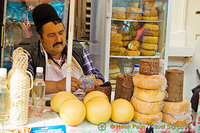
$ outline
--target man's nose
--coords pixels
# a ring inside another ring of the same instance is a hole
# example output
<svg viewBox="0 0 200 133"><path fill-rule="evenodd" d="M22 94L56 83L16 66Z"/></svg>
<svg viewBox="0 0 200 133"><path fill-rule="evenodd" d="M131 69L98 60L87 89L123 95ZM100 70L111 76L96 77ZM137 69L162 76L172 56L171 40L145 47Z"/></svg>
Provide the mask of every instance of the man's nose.
<svg viewBox="0 0 200 133"><path fill-rule="evenodd" d="M56 34L55 38L57 42L60 42L62 40L60 35L58 34Z"/></svg>

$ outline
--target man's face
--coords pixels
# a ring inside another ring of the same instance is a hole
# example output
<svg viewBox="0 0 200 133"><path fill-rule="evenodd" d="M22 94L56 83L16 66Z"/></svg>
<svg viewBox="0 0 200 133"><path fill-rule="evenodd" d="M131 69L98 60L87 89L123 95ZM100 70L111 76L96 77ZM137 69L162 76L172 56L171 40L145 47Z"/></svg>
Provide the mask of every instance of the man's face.
<svg viewBox="0 0 200 133"><path fill-rule="evenodd" d="M50 54L52 56L60 55L65 46L66 38L66 33L64 27L62 23L55 24L52 22L50 22L43 25L43 37L42 39L40 35L38 35L38 37L44 48L46 52Z"/></svg>

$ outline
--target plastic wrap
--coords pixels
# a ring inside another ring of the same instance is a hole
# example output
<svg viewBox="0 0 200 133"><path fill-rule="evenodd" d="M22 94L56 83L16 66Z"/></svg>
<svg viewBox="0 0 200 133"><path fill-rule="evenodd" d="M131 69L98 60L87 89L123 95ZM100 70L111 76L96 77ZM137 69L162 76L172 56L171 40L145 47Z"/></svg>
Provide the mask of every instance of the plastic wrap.
<svg viewBox="0 0 200 133"><path fill-rule="evenodd" d="M192 121L191 116L189 113L182 114L176 115L174 115L163 113L163 121L162 119L163 122L179 126L182 126L187 125Z"/></svg>
<svg viewBox="0 0 200 133"><path fill-rule="evenodd" d="M134 112L134 116L133 120L138 123L144 124L148 124L149 125L157 123L161 121L163 116L162 117L162 113L160 112L156 114L153 114L149 115L140 113L136 111Z"/></svg>
<svg viewBox="0 0 200 133"><path fill-rule="evenodd" d="M140 113L147 114L155 114L161 112L163 106L163 102L157 102L151 103L142 101L138 99L133 96L131 99L131 102L134 108L134 110Z"/></svg>
<svg viewBox="0 0 200 133"><path fill-rule="evenodd" d="M190 102L188 100L184 100L181 102L169 102L165 101L164 104L162 111L162 112L172 114L182 114L187 113L189 112Z"/></svg>
<svg viewBox="0 0 200 133"><path fill-rule="evenodd" d="M133 75L133 82L135 86L140 88L147 89L156 89L165 90L167 86L167 81L164 75L165 74L153 75L145 75L137 73Z"/></svg>
<svg viewBox="0 0 200 133"><path fill-rule="evenodd" d="M134 95L133 93L134 97L135 97L143 101L148 102L160 102L164 100L168 96L166 91L164 90L153 90L141 89L137 87L134 87Z"/></svg>

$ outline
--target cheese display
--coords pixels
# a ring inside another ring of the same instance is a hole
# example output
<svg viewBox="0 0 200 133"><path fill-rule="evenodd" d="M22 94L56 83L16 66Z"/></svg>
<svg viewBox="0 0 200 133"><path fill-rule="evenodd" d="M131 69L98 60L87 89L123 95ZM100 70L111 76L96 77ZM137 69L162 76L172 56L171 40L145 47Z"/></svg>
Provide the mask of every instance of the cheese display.
<svg viewBox="0 0 200 133"><path fill-rule="evenodd" d="M86 103L86 108L87 114L86 112L86 117L88 121L94 124L98 124L102 122L106 123L110 118L111 116L111 105L107 99L100 97L95 97L91 99Z"/></svg>
<svg viewBox="0 0 200 133"><path fill-rule="evenodd" d="M151 75L158 75L159 73L159 59L141 59L140 62L140 67L139 72L140 74Z"/></svg>
<svg viewBox="0 0 200 133"><path fill-rule="evenodd" d="M137 73L133 75L133 81L134 85L140 88L147 89L165 89L167 82L165 78L164 74L154 75L145 75L138 73Z"/></svg>
<svg viewBox="0 0 200 133"><path fill-rule="evenodd" d="M73 126L79 125L85 118L86 114L86 109L84 103L77 99L69 99L71 100L67 100L62 103L60 107L59 112L60 117L64 122L65 124Z"/></svg>
<svg viewBox="0 0 200 133"><path fill-rule="evenodd" d="M162 121L166 123L172 124L178 126L183 126L188 125L191 121L191 115L189 113L177 115L174 115L163 113L163 120Z"/></svg>
<svg viewBox="0 0 200 133"><path fill-rule="evenodd" d="M145 102L151 102L149 103L153 102L152 103L156 102L160 102L164 100L164 99L167 95L165 90L153 90L141 89L135 86L134 89L134 97L136 97L136 98L141 100Z"/></svg>
<svg viewBox="0 0 200 133"><path fill-rule="evenodd" d="M55 112L59 113L59 110L61 105L65 100L70 99L77 99L77 97L73 94L69 92L63 91L61 91L57 93L51 98L50 103L51 107Z"/></svg>
<svg viewBox="0 0 200 133"><path fill-rule="evenodd" d="M142 43L141 47L142 49L151 50L157 50L158 47L157 44L154 44Z"/></svg>
<svg viewBox="0 0 200 133"><path fill-rule="evenodd" d="M161 121L163 116L161 112L160 112L156 114L143 114L136 111L134 112L134 116L133 120L138 123L144 124L148 124L149 125L157 123Z"/></svg>
<svg viewBox="0 0 200 133"><path fill-rule="evenodd" d="M176 114L174 115L188 113L189 111L189 109L190 105L189 100L184 100L181 102L169 102L165 101L164 104L162 111L163 112L169 114Z"/></svg>
<svg viewBox="0 0 200 133"><path fill-rule="evenodd" d="M161 112L162 106L163 106L163 102L157 102L151 103L142 101L138 99L133 96L131 99L131 102L134 108L134 110L140 113L145 114L155 114Z"/></svg>
<svg viewBox="0 0 200 133"><path fill-rule="evenodd" d="M112 111L111 115L111 119L115 122L120 123L126 123L132 120L134 116L134 109L130 102L124 99L118 99L114 101L111 104Z"/></svg>
<svg viewBox="0 0 200 133"><path fill-rule="evenodd" d="M95 97L101 97L107 100L108 100L108 98L103 92L99 91L92 91L90 92L84 97L83 102L85 104L91 99Z"/></svg>
<svg viewBox="0 0 200 133"><path fill-rule="evenodd" d="M121 93L123 88L122 84L123 80L123 76L125 76L121 74L117 76L116 82L115 95L114 99L116 100L117 99L121 98Z"/></svg>
<svg viewBox="0 0 200 133"><path fill-rule="evenodd" d="M168 86L166 90L168 93L168 99L167 97L166 101L171 102L179 102L183 101L183 87L184 75L184 71L176 69L168 69L167 71L166 69L166 74L167 84Z"/></svg>

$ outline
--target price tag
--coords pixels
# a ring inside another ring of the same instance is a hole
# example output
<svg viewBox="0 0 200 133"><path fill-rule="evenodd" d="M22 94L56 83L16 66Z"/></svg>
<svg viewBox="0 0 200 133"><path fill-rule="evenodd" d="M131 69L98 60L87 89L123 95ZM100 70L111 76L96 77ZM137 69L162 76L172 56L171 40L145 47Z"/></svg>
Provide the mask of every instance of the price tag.
<svg viewBox="0 0 200 133"><path fill-rule="evenodd" d="M55 126L51 126L39 127L33 127L31 128L31 132L29 133L66 133L66 129L65 125L59 125Z"/></svg>

